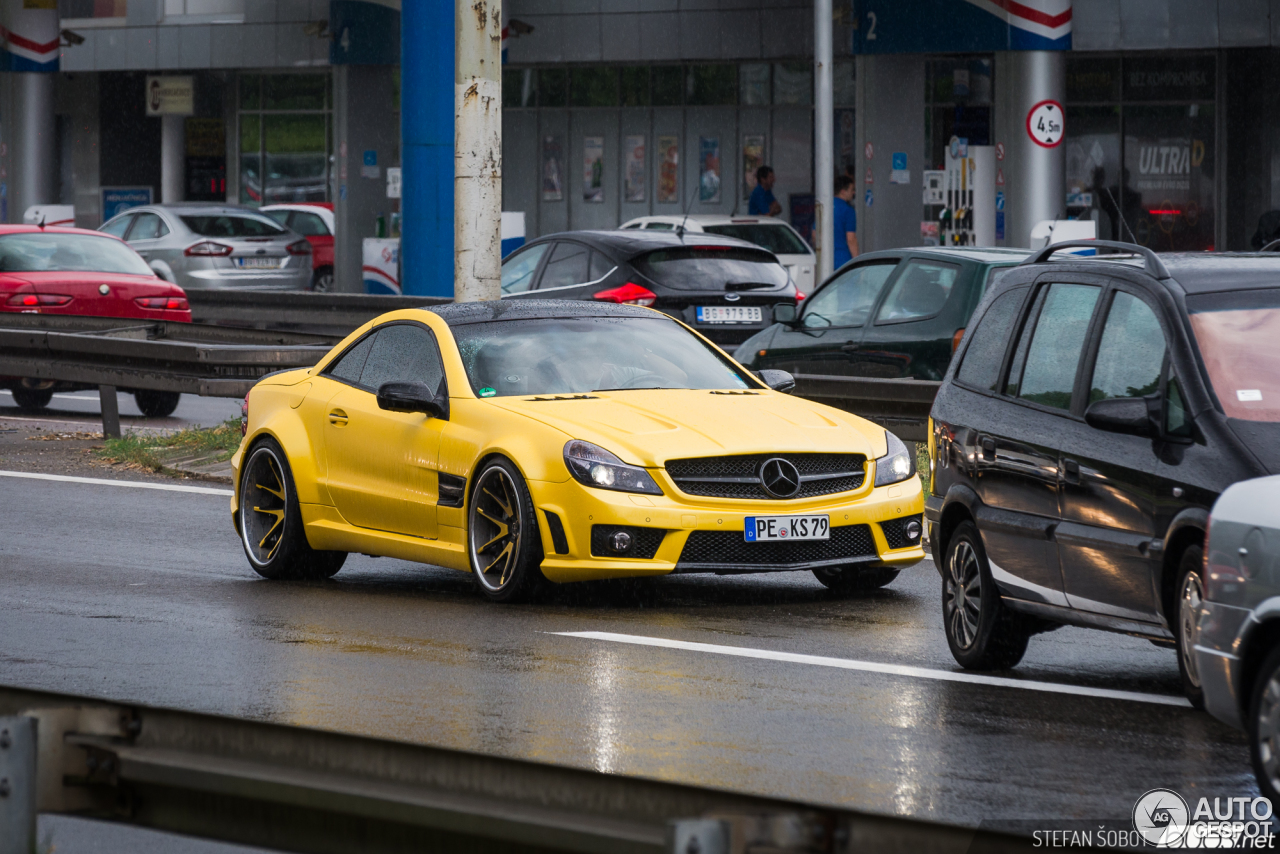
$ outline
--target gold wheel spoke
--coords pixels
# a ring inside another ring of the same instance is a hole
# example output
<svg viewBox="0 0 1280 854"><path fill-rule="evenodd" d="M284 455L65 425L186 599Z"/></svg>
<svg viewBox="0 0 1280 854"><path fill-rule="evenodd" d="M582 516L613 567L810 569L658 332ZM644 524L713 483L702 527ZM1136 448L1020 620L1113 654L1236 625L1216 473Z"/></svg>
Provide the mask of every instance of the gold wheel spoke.
<svg viewBox="0 0 1280 854"><path fill-rule="evenodd" d="M513 513L510 502L506 499L505 492L505 484L503 488L504 497L500 498L492 493L487 486L483 491L501 507L506 516L510 517Z"/></svg>
<svg viewBox="0 0 1280 854"><path fill-rule="evenodd" d="M255 507L254 511L275 517L275 521L263 537L259 544L260 548L265 546L266 541L275 530L283 524L284 510L265 510L261 508ZM274 547L272 551L274 554Z"/></svg>
<svg viewBox="0 0 1280 854"><path fill-rule="evenodd" d="M263 484L256 484L256 488L260 489L273 495L283 501L285 500L282 488L281 490L272 489Z"/></svg>
<svg viewBox="0 0 1280 854"><path fill-rule="evenodd" d="M508 524L490 515L482 508L478 507L477 509L477 513L501 529L499 536L506 536L509 530Z"/></svg>
<svg viewBox="0 0 1280 854"><path fill-rule="evenodd" d="M484 571L486 575L501 561L509 555L512 550L512 544L508 543L499 553ZM506 573L504 568L502 579L499 584L505 581Z"/></svg>
<svg viewBox="0 0 1280 854"><path fill-rule="evenodd" d="M481 546L477 550L478 553L482 553L492 545L507 537L507 532L503 531Z"/></svg>

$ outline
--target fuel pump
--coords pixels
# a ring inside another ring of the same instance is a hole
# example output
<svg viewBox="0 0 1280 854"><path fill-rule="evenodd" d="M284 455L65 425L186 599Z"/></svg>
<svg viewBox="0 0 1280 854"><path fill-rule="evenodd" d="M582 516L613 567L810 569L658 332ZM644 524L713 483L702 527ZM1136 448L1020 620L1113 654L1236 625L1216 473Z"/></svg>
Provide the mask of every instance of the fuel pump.
<svg viewBox="0 0 1280 854"><path fill-rule="evenodd" d="M943 206L938 215L939 243L944 246L990 246L995 244L995 154L993 146L956 145L954 140L947 150L944 183L945 189Z"/></svg>

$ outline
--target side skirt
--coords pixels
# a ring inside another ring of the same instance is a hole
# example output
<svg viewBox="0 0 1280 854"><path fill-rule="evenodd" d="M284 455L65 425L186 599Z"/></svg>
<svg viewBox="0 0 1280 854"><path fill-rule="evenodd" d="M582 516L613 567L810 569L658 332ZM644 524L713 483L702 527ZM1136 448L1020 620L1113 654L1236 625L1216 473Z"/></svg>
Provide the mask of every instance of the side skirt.
<svg viewBox="0 0 1280 854"><path fill-rule="evenodd" d="M1002 603L1014 611L1038 617L1052 622L1086 628L1098 629L1131 635L1152 641L1171 642L1173 638L1172 634L1163 626L1081 611L1065 607L1002 596Z"/></svg>

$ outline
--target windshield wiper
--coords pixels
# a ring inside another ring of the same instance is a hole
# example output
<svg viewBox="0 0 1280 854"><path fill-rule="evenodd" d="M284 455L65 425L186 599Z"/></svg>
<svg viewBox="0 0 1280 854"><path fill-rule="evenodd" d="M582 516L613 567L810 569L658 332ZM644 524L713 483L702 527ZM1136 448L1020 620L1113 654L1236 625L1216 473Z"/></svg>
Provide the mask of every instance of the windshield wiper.
<svg viewBox="0 0 1280 854"><path fill-rule="evenodd" d="M777 284L765 282L730 282L725 285L725 291L735 291L774 288L779 286Z"/></svg>

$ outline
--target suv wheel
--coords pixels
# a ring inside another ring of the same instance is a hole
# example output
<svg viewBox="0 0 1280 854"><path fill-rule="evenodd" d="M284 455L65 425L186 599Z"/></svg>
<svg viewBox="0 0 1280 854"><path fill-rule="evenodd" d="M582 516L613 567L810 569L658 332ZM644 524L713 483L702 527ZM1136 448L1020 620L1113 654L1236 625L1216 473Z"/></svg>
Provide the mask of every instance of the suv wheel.
<svg viewBox="0 0 1280 854"><path fill-rule="evenodd" d="M978 530L972 522L966 521L957 526L949 541L944 559L942 593L945 632L953 657L963 668L977 670L996 670L1014 668L1024 655L1032 632L1029 622L1004 608L992 577Z"/></svg>
<svg viewBox="0 0 1280 854"><path fill-rule="evenodd" d="M1275 803L1280 799L1280 646L1268 654L1257 674L1245 724L1249 737L1251 758L1260 793Z"/></svg>
<svg viewBox="0 0 1280 854"><path fill-rule="evenodd" d="M1180 559L1176 592L1177 597L1171 620L1176 640L1179 668L1184 694L1196 709L1204 709L1204 698L1194 650L1198 637L1198 626L1203 594L1203 548L1197 544L1185 549Z"/></svg>

